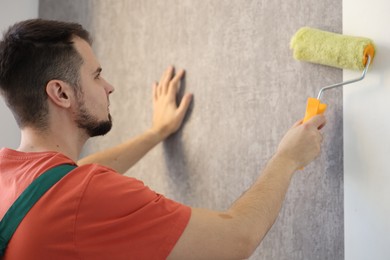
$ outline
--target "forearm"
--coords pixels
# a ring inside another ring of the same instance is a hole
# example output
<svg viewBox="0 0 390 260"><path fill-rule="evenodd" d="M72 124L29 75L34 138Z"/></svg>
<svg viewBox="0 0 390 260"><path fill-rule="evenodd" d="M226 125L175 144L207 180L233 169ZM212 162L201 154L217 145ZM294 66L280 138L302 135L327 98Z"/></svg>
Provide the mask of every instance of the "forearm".
<svg viewBox="0 0 390 260"><path fill-rule="evenodd" d="M96 163L112 168L118 172L123 174L128 170L134 165L155 146L162 141L162 137L152 130L148 130L142 134L121 144L108 149L101 152L95 153L84 158L78 161L78 165L80 165L92 163Z"/></svg>
<svg viewBox="0 0 390 260"><path fill-rule="evenodd" d="M228 211L221 212L204 209L192 208L192 213L191 218L184 232L171 254L169 259L212 259L239 259L248 258L260 243L274 222L281 207L291 179L293 172L295 168L292 164L274 157L267 165L262 174L249 190L234 203ZM190 255L187 253L191 251Z"/></svg>
<svg viewBox="0 0 390 260"><path fill-rule="evenodd" d="M232 205L228 212L234 217L241 226L240 230L250 238L251 246L254 250L260 243L274 223L280 211L292 177L296 167L295 163L275 155L269 162L258 179L249 190Z"/></svg>
<svg viewBox="0 0 390 260"><path fill-rule="evenodd" d="M238 259L249 258L253 252L263 239L275 221L281 208L292 177L295 171L305 166L316 158L320 151L320 145L323 137L319 131L325 124L325 118L319 114L303 124L299 121L288 131L281 141L274 157L269 161L258 179L249 190L240 197L227 211L223 212L193 208L190 220L185 230L170 255L170 259Z"/></svg>

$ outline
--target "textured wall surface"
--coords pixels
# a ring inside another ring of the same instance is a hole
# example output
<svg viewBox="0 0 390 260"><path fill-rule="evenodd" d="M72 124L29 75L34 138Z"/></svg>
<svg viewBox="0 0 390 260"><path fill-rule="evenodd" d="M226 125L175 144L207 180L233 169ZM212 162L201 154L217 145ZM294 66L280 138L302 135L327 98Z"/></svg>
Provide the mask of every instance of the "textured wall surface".
<svg viewBox="0 0 390 260"><path fill-rule="evenodd" d="M181 87L194 95L194 100L182 129L152 151L127 173L142 180L153 189L185 204L221 210L225 209L248 188L259 175L266 162L273 154L282 136L293 123L303 116L307 97L316 95L321 86L340 81L342 77L341 70L294 61L289 46L290 38L299 27L308 25L335 32L342 32L341 0L264 1L260 0L241 0L233 1L211 0L207 1L173 0L160 1L148 0L63 1L41 0L40 17L77 21L85 24L94 33L94 48L102 64L105 77L117 88L111 98L111 109L115 125L111 133L88 143L86 152L93 152L118 143L147 129L151 120L151 84L160 78L162 71L170 64L186 69L187 73ZM342 90L325 93L323 101L329 105L328 124L324 130L325 137L322 154L317 160L294 177L279 218L251 259L311 259L344 259L343 211Z"/></svg>

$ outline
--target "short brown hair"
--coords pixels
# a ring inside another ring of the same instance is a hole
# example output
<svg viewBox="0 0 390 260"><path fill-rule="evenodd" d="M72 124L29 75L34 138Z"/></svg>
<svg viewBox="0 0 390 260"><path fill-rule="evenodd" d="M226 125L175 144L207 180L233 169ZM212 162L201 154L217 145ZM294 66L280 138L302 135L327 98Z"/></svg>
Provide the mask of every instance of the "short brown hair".
<svg viewBox="0 0 390 260"><path fill-rule="evenodd" d="M81 38L91 44L91 40L88 32L80 24L48 20L36 19L32 19L17 23L9 28L4 34L3 38L0 42L0 92L3 96L8 106L12 111L15 118L20 128L31 126L40 129L47 127L47 117L48 111L47 96L45 88L49 81L55 79L61 80L77 88L79 84L79 70L83 62L82 58L75 48L72 40L76 36Z"/></svg>

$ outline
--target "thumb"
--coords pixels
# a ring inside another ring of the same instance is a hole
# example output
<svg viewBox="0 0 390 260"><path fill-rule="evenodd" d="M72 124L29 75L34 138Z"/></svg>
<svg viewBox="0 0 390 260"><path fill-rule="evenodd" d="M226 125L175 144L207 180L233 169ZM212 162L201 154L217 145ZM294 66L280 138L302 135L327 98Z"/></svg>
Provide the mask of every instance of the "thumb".
<svg viewBox="0 0 390 260"><path fill-rule="evenodd" d="M192 94L186 94L182 99L178 108L178 112L182 118L185 114L188 109L189 106L192 100Z"/></svg>

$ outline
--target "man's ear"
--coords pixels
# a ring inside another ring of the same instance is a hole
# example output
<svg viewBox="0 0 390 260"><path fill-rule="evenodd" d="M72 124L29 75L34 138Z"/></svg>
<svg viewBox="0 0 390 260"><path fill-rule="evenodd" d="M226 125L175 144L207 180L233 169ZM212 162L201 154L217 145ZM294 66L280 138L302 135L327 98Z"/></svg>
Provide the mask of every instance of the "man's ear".
<svg viewBox="0 0 390 260"><path fill-rule="evenodd" d="M74 96L74 91L72 87L68 84L63 81L59 80L52 80L47 83L46 88L46 92L48 96L49 99L55 104L61 107L68 108L71 104L71 100Z"/></svg>

